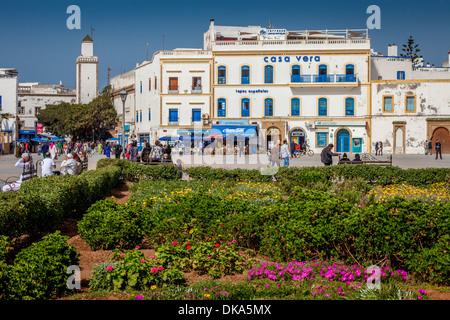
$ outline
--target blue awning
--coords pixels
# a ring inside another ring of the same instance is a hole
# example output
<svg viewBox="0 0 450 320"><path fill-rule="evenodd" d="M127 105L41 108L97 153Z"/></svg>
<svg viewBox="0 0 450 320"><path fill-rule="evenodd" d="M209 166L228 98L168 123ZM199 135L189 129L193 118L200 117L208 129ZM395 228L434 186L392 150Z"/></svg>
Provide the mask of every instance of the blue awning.
<svg viewBox="0 0 450 320"><path fill-rule="evenodd" d="M253 126L233 125L217 125L211 127L210 135L217 134L223 135L225 139L226 138L232 136L248 138L252 138L257 136L256 135L257 126Z"/></svg>

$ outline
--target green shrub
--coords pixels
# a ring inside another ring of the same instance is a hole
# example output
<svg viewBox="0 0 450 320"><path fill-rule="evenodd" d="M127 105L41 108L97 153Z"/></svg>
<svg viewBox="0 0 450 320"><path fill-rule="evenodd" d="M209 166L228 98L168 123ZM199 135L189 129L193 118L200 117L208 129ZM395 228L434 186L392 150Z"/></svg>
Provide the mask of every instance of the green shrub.
<svg viewBox="0 0 450 320"><path fill-rule="evenodd" d="M72 265L76 265L79 260L79 256L74 248L65 242L69 238L61 236L59 231L47 236L42 240L19 252L14 262L14 266L10 266L7 270L8 278L8 288L4 295L4 299L46 299L55 297L69 292L67 285L68 274L67 273L67 268Z"/></svg>
<svg viewBox="0 0 450 320"><path fill-rule="evenodd" d="M12 246L13 244L7 236L0 235L0 261L6 261L6 259L8 252L10 252L13 248Z"/></svg>
<svg viewBox="0 0 450 320"><path fill-rule="evenodd" d="M137 249L123 252L119 250L113 253L110 262L103 263L96 267L92 277L93 285L91 290L96 291L104 290L108 291L112 290L116 291L121 290L149 290L152 286L163 287L172 284L182 284L186 281L183 278L183 273L179 270L175 268L165 268L159 264L157 260L149 259L145 259L144 254Z"/></svg>
<svg viewBox="0 0 450 320"><path fill-rule="evenodd" d="M117 204L114 200L106 199L97 202L89 208L82 220L78 222L79 236L85 240L92 250L105 249L112 249L119 246L126 248L131 248L141 243L144 235L142 224L142 216L148 215L149 210L140 206L136 206L123 204Z"/></svg>

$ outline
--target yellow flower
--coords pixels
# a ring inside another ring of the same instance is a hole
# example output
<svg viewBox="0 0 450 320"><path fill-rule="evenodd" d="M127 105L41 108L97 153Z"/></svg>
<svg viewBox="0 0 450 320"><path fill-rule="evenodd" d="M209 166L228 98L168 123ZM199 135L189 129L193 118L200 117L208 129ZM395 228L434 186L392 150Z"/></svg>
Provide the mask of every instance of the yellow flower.
<svg viewBox="0 0 450 320"><path fill-rule="evenodd" d="M191 230L190 229L189 234L192 234L193 232L193 230Z"/></svg>
<svg viewBox="0 0 450 320"><path fill-rule="evenodd" d="M204 297L210 297L210 294L204 294Z"/></svg>
<svg viewBox="0 0 450 320"><path fill-rule="evenodd" d="M156 285L152 285L154 286L150 286L152 287L149 289L154 290L158 287Z"/></svg>

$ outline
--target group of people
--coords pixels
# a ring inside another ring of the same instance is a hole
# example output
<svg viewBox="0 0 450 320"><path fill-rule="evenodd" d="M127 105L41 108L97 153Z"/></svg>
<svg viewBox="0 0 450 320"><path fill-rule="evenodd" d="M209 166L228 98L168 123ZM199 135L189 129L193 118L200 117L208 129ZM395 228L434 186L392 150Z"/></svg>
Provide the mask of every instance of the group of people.
<svg viewBox="0 0 450 320"><path fill-rule="evenodd" d="M285 167L289 167L289 159L293 157L289 149L289 147L286 138L284 141L283 139L283 143L280 147L280 140L276 140L278 141L272 146L271 151L270 157L271 165L274 166L280 166L281 159L283 162L283 166Z"/></svg>
<svg viewBox="0 0 450 320"><path fill-rule="evenodd" d="M425 151L425 155L429 155L428 154L432 155L433 146L432 141L432 139L425 141L424 147ZM440 142L439 139L436 139L435 146L436 159L438 159L438 154L440 157L441 160L442 158L442 147Z"/></svg>
<svg viewBox="0 0 450 320"><path fill-rule="evenodd" d="M104 148L104 153L107 157L111 157L111 153L118 159L123 158L133 162L137 162L141 159L142 161L149 162L171 162L171 157L172 149L169 144L162 145L160 141L156 139L154 147L146 140L144 140L141 153L136 141L134 140L128 144L125 151L120 143L110 144L108 141Z"/></svg>
<svg viewBox="0 0 450 320"><path fill-rule="evenodd" d="M77 152L79 153L74 152L66 154L61 164L60 170L56 172L56 164L50 152L48 151L44 154L44 158L41 163L42 173L41 172L42 177L50 176L55 174L58 175L77 175L88 169L88 158L84 149ZM18 190L23 182L29 179L33 176L33 172L36 170L36 166L33 162L32 156L28 153L24 152L19 160L15 163L15 167L22 168L22 172L18 180L3 186L2 191L5 192Z"/></svg>

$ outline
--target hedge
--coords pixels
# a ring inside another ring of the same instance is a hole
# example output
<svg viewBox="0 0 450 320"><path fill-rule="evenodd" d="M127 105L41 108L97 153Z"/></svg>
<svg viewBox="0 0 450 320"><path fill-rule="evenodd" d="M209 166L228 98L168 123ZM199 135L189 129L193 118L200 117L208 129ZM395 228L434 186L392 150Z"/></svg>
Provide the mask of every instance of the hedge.
<svg viewBox="0 0 450 320"><path fill-rule="evenodd" d="M26 234L34 234L51 230L65 218L83 214L91 204L109 193L112 188L119 183L121 170L117 166L98 170L85 172L79 176L50 176L42 178L37 178L25 181L17 192L0 194L0 234L13 238Z"/></svg>
<svg viewBox="0 0 450 320"><path fill-rule="evenodd" d="M187 168L186 171L192 180L228 180L271 181L274 179L284 185L291 187L295 185L307 186L308 184L315 183L319 181L341 181L347 179L362 178L368 183L375 185L387 185L391 184L404 183L416 186L428 186L434 183L449 181L450 173L450 168L432 168L410 169L403 169L393 166L385 166L364 164L362 165L339 165L324 167L280 167L275 175L262 175L259 170L253 169L253 170L213 168L205 166Z"/></svg>
<svg viewBox="0 0 450 320"><path fill-rule="evenodd" d="M128 161L129 160L106 158L97 161L97 169L107 167L113 166L117 166L121 168L122 179L123 178L129 181L137 181L141 179L156 180L178 180L180 177L180 173L179 169L175 166L170 164L154 165L145 165Z"/></svg>

